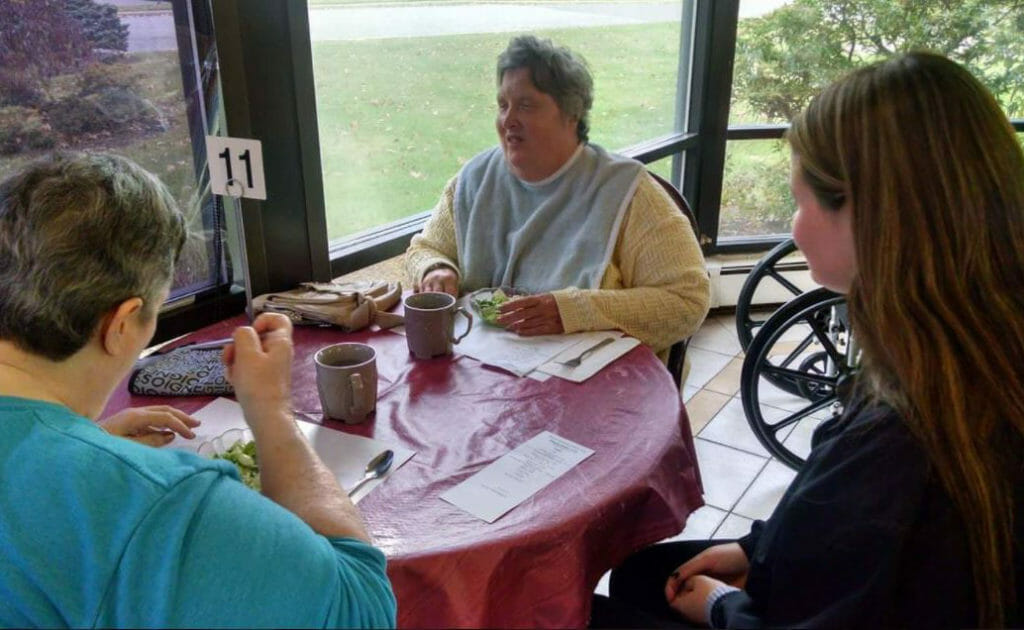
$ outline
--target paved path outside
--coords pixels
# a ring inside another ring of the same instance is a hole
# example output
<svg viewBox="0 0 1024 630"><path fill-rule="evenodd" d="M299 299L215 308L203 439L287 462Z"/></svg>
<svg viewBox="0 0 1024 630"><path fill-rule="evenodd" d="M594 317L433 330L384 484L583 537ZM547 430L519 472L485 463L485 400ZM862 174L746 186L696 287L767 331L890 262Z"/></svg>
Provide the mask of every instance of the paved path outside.
<svg viewBox="0 0 1024 630"><path fill-rule="evenodd" d="M506 4L330 8L311 10L310 19L311 40L316 41L335 41L454 35L463 34L528 31L545 28L584 27L676 21L681 18L681 2L620 3Z"/></svg>
<svg viewBox="0 0 1024 630"><path fill-rule="evenodd" d="M682 0L644 2L549 2L534 4L518 3L427 5L313 7L310 11L310 28L312 41L334 41L439 36L462 34L529 31L538 29L636 24L676 21L681 18ZM176 50L176 41L172 16L168 13L130 14L122 18L129 27L129 52ZM759 15L790 0L742 0L741 17Z"/></svg>
<svg viewBox="0 0 1024 630"><path fill-rule="evenodd" d="M160 12L158 13L134 14L122 16L122 22L129 26L128 53L139 52L172 51L177 50L177 42L173 17L171 12Z"/></svg>

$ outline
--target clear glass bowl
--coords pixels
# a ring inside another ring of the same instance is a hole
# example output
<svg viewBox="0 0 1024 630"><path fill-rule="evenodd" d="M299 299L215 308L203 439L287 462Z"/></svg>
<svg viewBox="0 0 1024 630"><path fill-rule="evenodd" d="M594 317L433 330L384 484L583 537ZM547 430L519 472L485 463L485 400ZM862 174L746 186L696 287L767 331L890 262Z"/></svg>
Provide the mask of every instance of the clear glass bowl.
<svg viewBox="0 0 1024 630"><path fill-rule="evenodd" d="M196 451L199 455L214 459L223 459L232 463L236 466L241 480L247 487L259 491L261 487L258 462L255 452L248 453L242 452L244 447L253 440L253 434L249 429L235 428L226 431L220 435L200 444Z"/></svg>
<svg viewBox="0 0 1024 630"><path fill-rule="evenodd" d="M251 430L247 428L232 428L213 438L200 444L197 448L197 453L202 456L212 458L216 455L221 455L227 451L237 442L244 444L254 439Z"/></svg>
<svg viewBox="0 0 1024 630"><path fill-rule="evenodd" d="M527 291L512 287L489 287L479 289L472 292L467 296L470 304L473 309L484 323L493 326L498 326L495 320L496 316L493 311L488 305L494 298L496 292L500 290L509 299L530 294Z"/></svg>

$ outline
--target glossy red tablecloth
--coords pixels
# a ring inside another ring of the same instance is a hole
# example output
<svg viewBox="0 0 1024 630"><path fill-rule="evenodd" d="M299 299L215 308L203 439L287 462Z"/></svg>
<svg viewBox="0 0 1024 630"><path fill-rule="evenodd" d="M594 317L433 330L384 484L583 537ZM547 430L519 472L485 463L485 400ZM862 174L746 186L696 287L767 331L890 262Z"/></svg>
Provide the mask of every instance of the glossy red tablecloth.
<svg viewBox="0 0 1024 630"><path fill-rule="evenodd" d="M389 558L388 571L397 597L399 627L573 627L587 624L591 594L602 574L640 547L680 532L689 513L703 504L687 415L668 373L650 349L639 346L581 385L555 378L542 383L488 368L465 356L415 361L407 352L404 337L388 332L341 333L333 329L299 328L295 330L296 358L293 373L295 409L320 417L312 355L319 347L341 341L361 341L378 350L379 396L376 414L365 424L350 426L324 420L329 426L415 449L416 455L358 505L377 544ZM439 499L440 494L545 429L594 450L595 454L490 525ZM212 398L133 398L121 387L109 404L107 412L125 407L161 403L194 412ZM244 320L237 318L197 331L188 341L223 337Z"/></svg>

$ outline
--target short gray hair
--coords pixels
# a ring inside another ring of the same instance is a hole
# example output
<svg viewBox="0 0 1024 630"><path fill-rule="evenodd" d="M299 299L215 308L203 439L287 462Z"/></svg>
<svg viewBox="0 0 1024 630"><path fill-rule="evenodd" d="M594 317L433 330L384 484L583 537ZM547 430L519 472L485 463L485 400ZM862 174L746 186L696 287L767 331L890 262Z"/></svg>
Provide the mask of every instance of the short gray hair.
<svg viewBox="0 0 1024 630"><path fill-rule="evenodd" d="M169 284L186 236L183 218L167 188L153 175L125 157L103 154L59 153L35 163L0 183L0 339L12 342L20 349L56 361L64 360L85 346L105 314L128 298L142 297L146 317L155 317L161 292Z"/></svg>
<svg viewBox="0 0 1024 630"><path fill-rule="evenodd" d="M589 112L593 103L593 81L586 62L582 57L567 48L555 45L550 39L540 39L532 35L521 35L512 39L506 49L499 55L497 65L497 80L499 87L506 71L522 68L529 69L532 82L538 90L553 97L563 115L577 118L577 137L582 142L587 142L589 129Z"/></svg>

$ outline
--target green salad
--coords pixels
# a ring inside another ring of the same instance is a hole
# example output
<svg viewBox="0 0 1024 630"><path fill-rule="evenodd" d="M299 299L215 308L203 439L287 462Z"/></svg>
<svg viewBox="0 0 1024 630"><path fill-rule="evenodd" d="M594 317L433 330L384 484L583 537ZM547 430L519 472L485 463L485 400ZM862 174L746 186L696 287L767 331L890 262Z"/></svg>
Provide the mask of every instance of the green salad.
<svg viewBox="0 0 1024 630"><path fill-rule="evenodd" d="M214 454L213 459L223 459L234 463L238 470L242 481L245 485L257 491L261 489L259 474L259 468L255 441L242 442L238 440L222 453Z"/></svg>
<svg viewBox="0 0 1024 630"><path fill-rule="evenodd" d="M490 298L475 298L474 302L483 319L489 324L496 325L499 314L499 306L510 299L501 289L497 289L492 293Z"/></svg>

